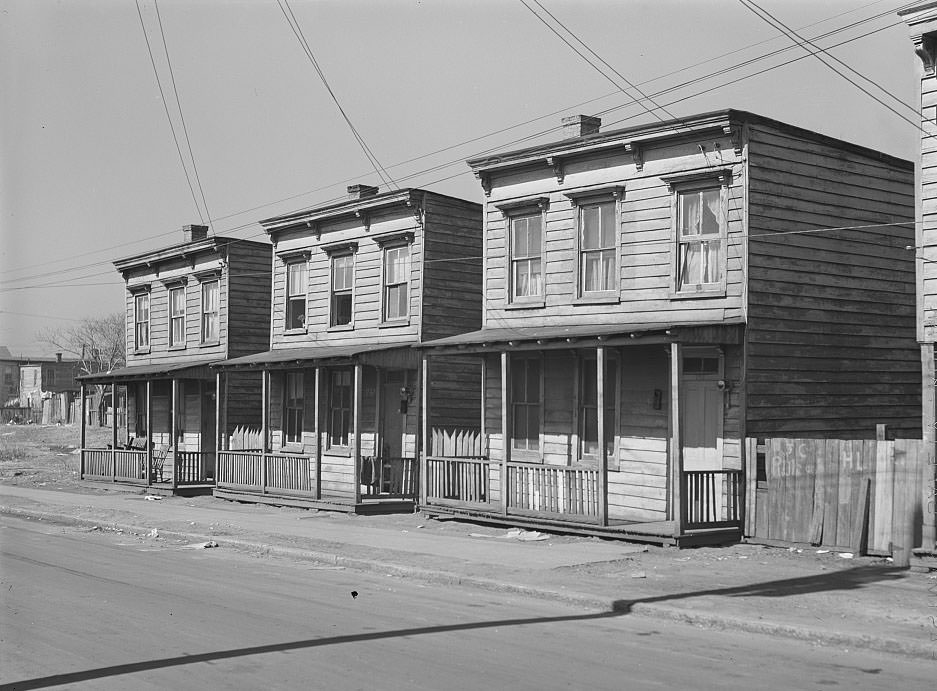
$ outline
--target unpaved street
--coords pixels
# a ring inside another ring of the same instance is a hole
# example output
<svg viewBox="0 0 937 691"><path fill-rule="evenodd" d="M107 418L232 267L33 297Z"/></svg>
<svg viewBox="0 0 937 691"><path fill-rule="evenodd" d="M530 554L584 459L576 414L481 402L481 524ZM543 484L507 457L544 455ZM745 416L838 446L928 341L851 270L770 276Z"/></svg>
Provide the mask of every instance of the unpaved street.
<svg viewBox="0 0 937 691"><path fill-rule="evenodd" d="M430 587L403 580L284 560L253 557L222 549L198 549L4 518L0 527L3 622L0 660L3 688L44 688L65 683L73 688L119 689L174 688L470 689L635 688L931 688L934 663L861 652L857 654L771 638L701 629L615 614L587 612L549 603L454 587Z"/></svg>

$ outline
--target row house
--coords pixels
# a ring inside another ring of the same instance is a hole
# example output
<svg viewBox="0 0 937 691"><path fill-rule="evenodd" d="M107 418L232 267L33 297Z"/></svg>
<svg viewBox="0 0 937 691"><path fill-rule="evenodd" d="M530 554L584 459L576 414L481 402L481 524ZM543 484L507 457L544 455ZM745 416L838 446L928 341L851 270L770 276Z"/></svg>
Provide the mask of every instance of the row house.
<svg viewBox="0 0 937 691"><path fill-rule="evenodd" d="M444 355L473 358L482 383L474 444L439 454L432 441L447 402L428 396L425 411L421 508L433 514L472 516L513 525L552 527L674 545L739 537L746 500L765 479L766 460L746 447L745 438L790 437L869 439L883 423L892 437L920 437L920 359L914 336L914 255L912 163L751 113L725 110L652 125L602 132L597 117L568 117L564 140L469 160L484 192L483 317L479 330L422 343L422 380L434 381Z"/></svg>
<svg viewBox="0 0 937 691"><path fill-rule="evenodd" d="M937 339L937 144L935 140L937 115L937 2L921 2L898 13L909 26L914 49L918 57L917 74L920 86L921 130L921 154L917 162L916 213L916 231L914 245L917 250L917 316L917 339L920 345L922 401L922 428L929 455L921 480L920 513L916 545L922 558L931 560L932 565L937 563L937 516L934 511L937 494L937 467L934 463L937 420L937 367L935 363L935 343Z"/></svg>
<svg viewBox="0 0 937 691"><path fill-rule="evenodd" d="M268 343L270 304L270 247L266 243L209 235L207 225L185 225L181 244L115 261L115 266L125 281L126 367L80 377L82 388L91 385L108 387L114 409L111 444L105 449L86 449L86 413L82 412L81 477L167 487L175 491L211 490L215 482L215 456L218 436L228 437L256 421L261 399L260 379L248 376L229 377L220 390L217 375L209 369L209 363L263 350ZM220 396L227 402L224 412L217 406Z"/></svg>
<svg viewBox="0 0 937 691"><path fill-rule="evenodd" d="M269 348L255 354L230 359L216 365L223 378L253 372L262 379L262 419L252 447L228 445L220 450L216 496L239 500L367 512L413 510L418 490L420 403L427 383L419 376L419 356L414 347L424 342L478 329L481 324L482 278L482 220L481 205L420 189L403 189L379 193L377 187L352 185L344 201L261 221L273 245L272 298ZM448 402L439 417L451 428L476 424L480 387L479 374L456 355L432 383L433 394Z"/></svg>

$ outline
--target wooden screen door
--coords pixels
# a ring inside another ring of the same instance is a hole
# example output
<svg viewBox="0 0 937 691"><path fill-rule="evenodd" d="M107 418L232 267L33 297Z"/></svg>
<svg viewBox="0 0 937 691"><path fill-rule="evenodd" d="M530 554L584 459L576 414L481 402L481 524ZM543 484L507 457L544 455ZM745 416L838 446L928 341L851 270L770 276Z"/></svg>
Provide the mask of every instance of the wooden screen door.
<svg viewBox="0 0 937 691"><path fill-rule="evenodd" d="M687 350L683 359L683 371L680 384L681 392L682 444L684 470L715 470L723 468L722 447L724 408L724 386L720 386L724 369L721 355L716 351L698 351Z"/></svg>
<svg viewBox="0 0 937 691"><path fill-rule="evenodd" d="M405 371L386 371L382 388L381 389L382 433L381 455L388 457L402 457L403 415L400 411L401 405L400 389L406 385Z"/></svg>

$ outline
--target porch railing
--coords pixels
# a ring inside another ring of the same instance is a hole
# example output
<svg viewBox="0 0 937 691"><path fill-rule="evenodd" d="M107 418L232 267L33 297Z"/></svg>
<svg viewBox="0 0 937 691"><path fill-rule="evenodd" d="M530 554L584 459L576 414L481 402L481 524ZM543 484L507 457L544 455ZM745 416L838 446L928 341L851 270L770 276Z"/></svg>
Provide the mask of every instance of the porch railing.
<svg viewBox="0 0 937 691"><path fill-rule="evenodd" d="M362 457L361 484L365 488L362 493L363 498L399 498L414 499L418 496L419 480L419 465L416 459L411 457Z"/></svg>
<svg viewBox="0 0 937 691"><path fill-rule="evenodd" d="M114 474L112 450L102 449L84 449L81 452L82 456L83 474L84 477L98 478L113 478Z"/></svg>
<svg viewBox="0 0 937 691"><path fill-rule="evenodd" d="M557 514L578 518L596 519L598 515L598 471L594 469L510 462L507 468L507 488L508 513L513 509L540 513Z"/></svg>
<svg viewBox="0 0 937 691"><path fill-rule="evenodd" d="M487 505L490 501L490 462L486 459L428 457L426 470L427 502L432 503L466 503Z"/></svg>
<svg viewBox="0 0 937 691"><path fill-rule="evenodd" d="M250 491L259 493L292 494L318 499L320 494L318 485L319 469L315 458L304 455L278 454L264 454L258 451L222 451L218 453L217 474L217 485L222 488Z"/></svg>
<svg viewBox="0 0 937 691"><path fill-rule="evenodd" d="M208 484L212 483L215 475L215 452L185 451L175 451L174 456L174 478L176 485L185 485Z"/></svg>
<svg viewBox="0 0 937 691"><path fill-rule="evenodd" d="M741 514L742 471L738 470L704 470L702 471L684 471L681 504L683 511L682 523L685 530L725 527L741 526Z"/></svg>
<svg viewBox="0 0 937 691"><path fill-rule="evenodd" d="M127 482L145 482L146 451L116 449L82 449L83 477L97 479L106 479Z"/></svg>

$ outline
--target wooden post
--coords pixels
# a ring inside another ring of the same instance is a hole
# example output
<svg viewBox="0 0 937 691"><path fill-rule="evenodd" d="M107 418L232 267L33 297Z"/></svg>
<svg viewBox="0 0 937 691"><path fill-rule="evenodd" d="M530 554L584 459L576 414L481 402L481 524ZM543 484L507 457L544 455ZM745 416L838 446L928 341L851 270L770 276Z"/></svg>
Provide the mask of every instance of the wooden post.
<svg viewBox="0 0 937 691"><path fill-rule="evenodd" d="M261 433L260 485L261 494L265 493L266 489L266 473L267 467L266 458L269 447L268 439L269 431L268 421L270 401L270 374L269 370L264 369L262 373L262 410Z"/></svg>
<svg viewBox="0 0 937 691"><path fill-rule="evenodd" d="M605 423L604 419L605 405L605 391L606 349L602 346L597 346L596 351L597 359L596 363L597 405L597 431L599 450L598 496L598 518L601 526L608 526L608 518L607 514L608 500L607 488L608 484L608 457L605 439Z"/></svg>
<svg viewBox="0 0 937 691"><path fill-rule="evenodd" d="M148 488L152 485L153 467L153 436L152 413L152 381L147 379L145 393L145 421L147 434L146 449L146 482Z"/></svg>
<svg viewBox="0 0 937 691"><path fill-rule="evenodd" d="M671 362L670 373L671 384L670 391L671 404L670 408L671 426L671 476L672 518L674 522L674 538L683 535L683 508L682 504L683 478L683 466L680 409L680 391L681 351L680 344L673 342L670 347Z"/></svg>
<svg viewBox="0 0 937 691"><path fill-rule="evenodd" d="M84 479L85 465L86 426L86 419L87 415L86 408L86 389L83 381L80 385L80 410L81 420L80 443L80 449L79 453L80 461L80 479Z"/></svg>
<svg viewBox="0 0 937 691"><path fill-rule="evenodd" d="M481 358L481 379L480 395L481 397L480 424L479 455L488 456L488 446L486 422L487 377L487 358L484 353Z"/></svg>
<svg viewBox="0 0 937 691"><path fill-rule="evenodd" d="M316 474L315 497L317 500L321 498L321 433L320 425L321 405L321 366L315 366L314 418L315 450L315 470Z"/></svg>
<svg viewBox="0 0 937 691"><path fill-rule="evenodd" d="M224 447L224 441L226 436L223 425L223 417L222 412L223 408L222 397L222 374L220 370L216 372L215 383L215 437L214 442L215 456L213 474L214 483L217 487L218 475L218 469L220 458L220 454Z"/></svg>
<svg viewBox="0 0 937 691"><path fill-rule="evenodd" d="M354 502L356 506L361 502L361 446L360 442L362 397L363 373L363 366L357 362L354 367L354 381L352 431L352 449L351 458L354 464L353 474L354 478Z"/></svg>
<svg viewBox="0 0 937 691"><path fill-rule="evenodd" d="M175 490L178 485L178 468L177 459L179 450L178 447L178 419L177 421L178 409L179 380L174 377L171 384L171 444L173 460L172 481L172 488Z"/></svg>
<svg viewBox="0 0 937 691"><path fill-rule="evenodd" d="M511 428L512 422L510 398L510 359L508 351L501 351L501 401L502 405L501 416L502 438L502 455L500 485L501 485L502 514L507 516L509 505L509 492L508 469L511 458L512 436Z"/></svg>
<svg viewBox="0 0 937 691"><path fill-rule="evenodd" d="M422 428L421 433L420 474L420 506L426 506L428 499L428 457L431 449L429 436L431 429L429 415L430 394L429 389L430 373L429 354L424 350L421 359L421 367L419 384L421 393L420 414Z"/></svg>
<svg viewBox="0 0 937 691"><path fill-rule="evenodd" d="M112 406L112 442L111 449L112 481L116 481L116 454L118 434L117 431L118 405L116 379L112 381L111 390Z"/></svg>
<svg viewBox="0 0 937 691"><path fill-rule="evenodd" d="M937 512L935 512L935 502L937 498L934 493L937 488L937 465L934 464L935 455L935 428L937 428L937 371L935 371L935 348L933 343L921 343L922 382L922 430L925 449L925 468L923 473L922 520L921 546L927 549L937 549Z"/></svg>

